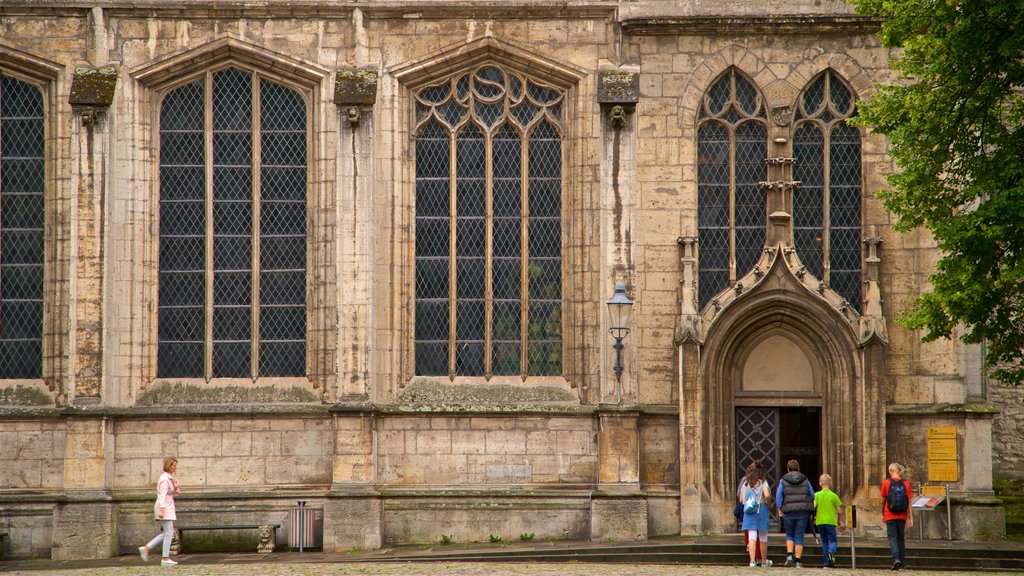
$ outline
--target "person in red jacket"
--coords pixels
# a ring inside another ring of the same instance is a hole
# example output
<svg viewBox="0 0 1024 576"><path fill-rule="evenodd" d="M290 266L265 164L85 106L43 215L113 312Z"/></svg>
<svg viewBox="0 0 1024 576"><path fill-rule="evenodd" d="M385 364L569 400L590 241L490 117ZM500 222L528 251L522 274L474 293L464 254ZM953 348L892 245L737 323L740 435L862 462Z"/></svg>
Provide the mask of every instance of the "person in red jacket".
<svg viewBox="0 0 1024 576"><path fill-rule="evenodd" d="M891 463L888 467L889 477L881 484L881 496L883 504L883 519L886 525L888 538L893 561L892 570L902 570L905 566L905 529L913 526L910 503L914 497L909 482L901 477L905 469L900 463ZM896 511L890 510L890 492L894 492L892 502L899 502L905 509ZM905 491L905 495L897 498L896 494L901 491Z"/></svg>

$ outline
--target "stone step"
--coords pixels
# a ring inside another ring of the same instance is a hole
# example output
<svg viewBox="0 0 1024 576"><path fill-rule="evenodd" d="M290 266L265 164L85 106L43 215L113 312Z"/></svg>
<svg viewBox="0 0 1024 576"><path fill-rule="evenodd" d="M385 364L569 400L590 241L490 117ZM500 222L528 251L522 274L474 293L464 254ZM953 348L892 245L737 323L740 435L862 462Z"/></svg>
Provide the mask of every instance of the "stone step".
<svg viewBox="0 0 1024 576"><path fill-rule="evenodd" d="M607 545L582 543L578 545L554 544L550 546L483 548L456 550L435 550L419 553L408 551L384 558L377 557L371 561L437 562L576 562L744 566L747 562L745 549L738 535L714 537L698 541L666 543L611 544ZM922 569L979 571L1024 571L1024 557L1019 548L1005 548L978 546L967 543L948 543L933 545L926 541L908 542L907 563L915 568ZM861 568L889 568L892 560L887 546L877 540L858 542L856 546L856 567ZM810 543L804 549L804 564L808 567L821 567L821 546ZM851 564L848 539L841 542L836 567L849 568ZM784 558L782 543L777 539L769 548L769 557L780 566Z"/></svg>

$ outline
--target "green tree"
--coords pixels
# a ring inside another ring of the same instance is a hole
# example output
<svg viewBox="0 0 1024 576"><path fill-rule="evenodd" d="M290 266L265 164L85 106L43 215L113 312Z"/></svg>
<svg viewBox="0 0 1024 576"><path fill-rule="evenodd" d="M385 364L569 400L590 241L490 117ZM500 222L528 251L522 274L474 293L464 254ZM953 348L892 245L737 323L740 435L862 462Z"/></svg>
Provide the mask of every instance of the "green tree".
<svg viewBox="0 0 1024 576"><path fill-rule="evenodd" d="M958 323L964 325L963 342L987 342L986 366L997 380L1018 384L1024 377L1024 143L1024 6L1021 0L851 0L859 13L883 18L880 36L884 46L901 49L891 66L903 76L900 82L884 86L860 107L859 125L872 127L891 141L891 155L899 171L888 178L891 189L879 193L885 205L897 218L895 229L904 232L920 226L930 231L943 252L931 280L932 290L920 295L898 321L910 329L923 329L925 341L951 336Z"/></svg>

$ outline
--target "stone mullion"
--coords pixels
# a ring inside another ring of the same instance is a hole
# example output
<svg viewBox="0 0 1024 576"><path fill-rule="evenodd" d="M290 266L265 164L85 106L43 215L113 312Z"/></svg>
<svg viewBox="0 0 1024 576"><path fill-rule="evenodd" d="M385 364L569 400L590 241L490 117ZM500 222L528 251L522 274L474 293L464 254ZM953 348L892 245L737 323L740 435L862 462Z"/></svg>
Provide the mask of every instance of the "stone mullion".
<svg viewBox="0 0 1024 576"><path fill-rule="evenodd" d="M251 235L252 239L251 306L251 350L250 363L251 377L255 380L259 374L259 333L260 305L259 299L260 289L260 243L261 173L260 168L262 164L261 148L260 101L260 79L254 73L252 83L252 149L253 153L252 164L253 169L252 178L252 196Z"/></svg>
<svg viewBox="0 0 1024 576"><path fill-rule="evenodd" d="M728 210L729 216L729 232L728 236L729 248L729 283L732 284L737 280L736 237L736 222L735 215L736 203L735 199L736 193L736 141L735 126L731 124L726 124L729 135L728 153L729 157L728 164L729 191L728 198L729 206ZM733 105L731 103L726 106Z"/></svg>
<svg viewBox="0 0 1024 576"><path fill-rule="evenodd" d="M454 378L456 362L456 326L457 294L456 255L457 193L457 139L455 131L451 129L449 144L449 303L448 358L449 378Z"/></svg>
<svg viewBox="0 0 1024 576"><path fill-rule="evenodd" d="M529 291L529 227L529 143L528 132L524 129L521 135L520 156L520 175L521 179L520 192L520 240L521 244L520 253L520 375L524 381L528 375L528 353Z"/></svg>
<svg viewBox="0 0 1024 576"><path fill-rule="evenodd" d="M206 175L205 192L205 265L204 341L204 378L208 381L212 378L213 370L213 318L214 284L213 271L214 267L213 208L213 135L213 79L212 74L208 72L205 77L204 90L204 123L205 127L204 134L205 145L204 158L204 170Z"/></svg>
<svg viewBox="0 0 1024 576"><path fill-rule="evenodd" d="M823 152L822 157L823 170L822 177L822 258L822 280L826 285L830 285L830 242L831 236L830 199L831 186L830 175L830 149L831 129L827 124L821 123ZM827 91L825 97L829 97Z"/></svg>
<svg viewBox="0 0 1024 576"><path fill-rule="evenodd" d="M483 333L484 343L484 375L489 379L492 373L493 307L493 230L493 141L494 131L485 134L484 148L485 162L484 187L484 285L483 289L484 303L484 329Z"/></svg>

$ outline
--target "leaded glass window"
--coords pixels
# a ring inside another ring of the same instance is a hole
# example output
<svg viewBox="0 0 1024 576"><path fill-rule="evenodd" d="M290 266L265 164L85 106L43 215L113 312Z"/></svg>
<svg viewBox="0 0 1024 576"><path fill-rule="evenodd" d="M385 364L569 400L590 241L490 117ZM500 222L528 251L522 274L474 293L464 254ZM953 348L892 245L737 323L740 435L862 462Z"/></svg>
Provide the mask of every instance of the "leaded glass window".
<svg viewBox="0 0 1024 576"><path fill-rule="evenodd" d="M752 269L764 248L766 220L766 195L759 182L767 180L767 126L764 102L755 86L733 68L715 81L702 100L697 127L698 229L700 244L698 264L699 282L699 304L702 309L716 295Z"/></svg>
<svg viewBox="0 0 1024 576"><path fill-rule="evenodd" d="M562 182L561 109L565 92L497 65L485 65L415 91L416 139L415 374L436 376L559 375L562 371L562 264L561 207Z"/></svg>
<svg viewBox="0 0 1024 576"><path fill-rule="evenodd" d="M44 268L44 107L42 94L38 87L0 73L0 379L37 379L42 377L43 287Z"/></svg>
<svg viewBox="0 0 1024 576"><path fill-rule="evenodd" d="M160 254L157 377L196 378L286 376L302 376L306 374L307 116L305 99L295 90L247 71L227 67L167 92L160 107Z"/></svg>
<svg viewBox="0 0 1024 576"><path fill-rule="evenodd" d="M803 182L793 196L794 244L802 261L808 270L845 298L857 312L861 310L861 142L860 132L845 121L855 113L855 99L851 91L841 79L828 69L809 83L798 101L793 142L794 178Z"/></svg>

